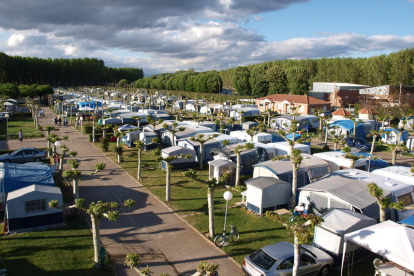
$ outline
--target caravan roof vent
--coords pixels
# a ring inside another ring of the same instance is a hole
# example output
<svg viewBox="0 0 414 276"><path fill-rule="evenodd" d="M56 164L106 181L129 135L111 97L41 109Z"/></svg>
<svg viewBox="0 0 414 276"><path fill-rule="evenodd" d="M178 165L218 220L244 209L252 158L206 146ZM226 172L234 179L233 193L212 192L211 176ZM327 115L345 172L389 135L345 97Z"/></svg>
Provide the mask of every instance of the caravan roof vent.
<svg viewBox="0 0 414 276"><path fill-rule="evenodd" d="M397 184L396 183L392 183L387 181L385 184L385 185L389 186L393 187L391 186L396 186Z"/></svg>
<svg viewBox="0 0 414 276"><path fill-rule="evenodd" d="M359 174L359 173L355 171L351 171L350 173L349 171L349 174L355 176Z"/></svg>

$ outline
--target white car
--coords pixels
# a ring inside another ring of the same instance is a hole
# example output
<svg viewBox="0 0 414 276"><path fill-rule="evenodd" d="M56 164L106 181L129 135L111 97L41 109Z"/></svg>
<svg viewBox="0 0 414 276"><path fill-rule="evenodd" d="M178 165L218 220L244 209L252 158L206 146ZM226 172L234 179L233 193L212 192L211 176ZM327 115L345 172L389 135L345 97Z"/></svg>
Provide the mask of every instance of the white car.
<svg viewBox="0 0 414 276"><path fill-rule="evenodd" d="M242 268L244 273L248 276L291 276L294 262L294 248L292 244L286 241L270 245L258 250L244 259ZM302 245L298 275L320 275L324 276L328 275L330 269L334 263L333 258L323 251L311 245Z"/></svg>

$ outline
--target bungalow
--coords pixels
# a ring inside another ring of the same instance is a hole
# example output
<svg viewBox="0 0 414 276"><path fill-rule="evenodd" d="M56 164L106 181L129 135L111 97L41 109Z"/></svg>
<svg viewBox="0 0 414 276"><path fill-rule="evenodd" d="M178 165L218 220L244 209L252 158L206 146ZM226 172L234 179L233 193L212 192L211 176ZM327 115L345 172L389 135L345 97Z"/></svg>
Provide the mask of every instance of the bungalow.
<svg viewBox="0 0 414 276"><path fill-rule="evenodd" d="M305 95L299 95L277 94L273 94L275 95L270 95L256 99L256 103L260 111L263 112L269 110L282 114L286 114L290 113L291 107L293 105L300 106L298 110L299 113L305 115L313 114L316 109L321 109L325 111L330 110L331 103L316 98Z"/></svg>

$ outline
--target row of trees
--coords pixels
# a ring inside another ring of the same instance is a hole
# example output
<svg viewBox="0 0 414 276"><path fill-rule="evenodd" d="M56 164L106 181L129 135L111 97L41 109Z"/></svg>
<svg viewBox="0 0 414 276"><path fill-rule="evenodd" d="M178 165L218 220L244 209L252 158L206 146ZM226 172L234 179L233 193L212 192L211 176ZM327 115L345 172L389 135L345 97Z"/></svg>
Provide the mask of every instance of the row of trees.
<svg viewBox="0 0 414 276"><path fill-rule="evenodd" d="M109 83L116 83L123 78L131 81L139 79L144 77L143 69L139 68L110 68L106 67L103 60L92 58L65 59L61 58L57 59L44 59L32 57L9 56L0 52L0 83L27 84L25 85L38 84L46 84L57 87L58 86L105 85Z"/></svg>
<svg viewBox="0 0 414 276"><path fill-rule="evenodd" d="M219 72L225 88L234 89L240 94L245 95L262 96L275 93L284 93L303 94L311 89L310 85L314 82L343 82L361 84L372 86L379 86L389 84L398 84L409 85L414 84L414 48L388 54L366 58L329 58L297 60L279 60L224 70Z"/></svg>
<svg viewBox="0 0 414 276"><path fill-rule="evenodd" d="M21 85L17 86L9 83L4 83L6 84L0 84L0 98L4 99L11 98L15 99L18 97L25 97L35 98L33 97L38 96L40 97L45 96L49 94L53 94L54 90L48 85L41 85L33 84L29 86L30 85Z"/></svg>
<svg viewBox="0 0 414 276"><path fill-rule="evenodd" d="M134 84L135 88L154 89L161 89L186 91L201 92L210 92L217 93L221 91L223 86L223 83L217 71L210 71L203 73L199 73L192 71L179 71L174 73L169 73L154 75L150 77L136 80Z"/></svg>

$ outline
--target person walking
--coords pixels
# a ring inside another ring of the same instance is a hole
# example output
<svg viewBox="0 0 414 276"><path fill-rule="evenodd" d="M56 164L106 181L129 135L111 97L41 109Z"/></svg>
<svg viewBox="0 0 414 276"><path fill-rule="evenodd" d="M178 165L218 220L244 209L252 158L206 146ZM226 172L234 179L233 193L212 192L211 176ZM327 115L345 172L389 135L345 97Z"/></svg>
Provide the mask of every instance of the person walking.
<svg viewBox="0 0 414 276"><path fill-rule="evenodd" d="M62 120L60 116L58 118L58 125L61 126Z"/></svg>
<svg viewBox="0 0 414 276"><path fill-rule="evenodd" d="M19 130L19 135L18 133L19 137L19 141L22 142L23 142L23 136L24 138L22 130Z"/></svg>
<svg viewBox="0 0 414 276"><path fill-rule="evenodd" d="M56 128L58 121L57 117L54 117L53 120Z"/></svg>

